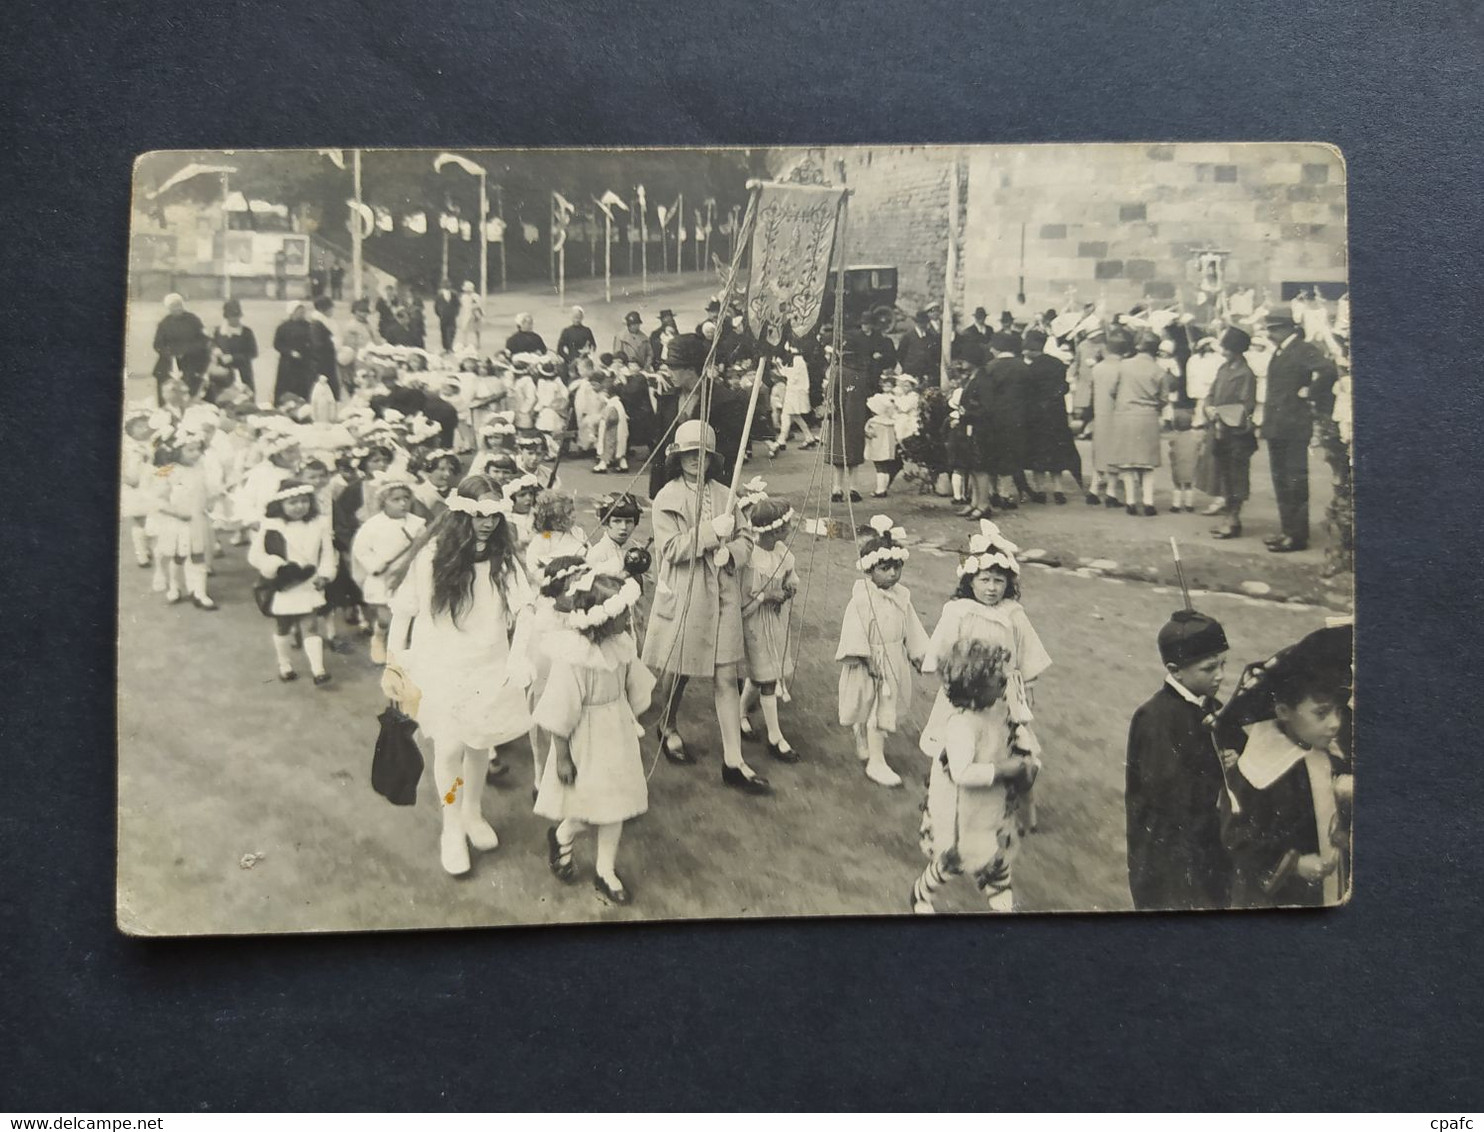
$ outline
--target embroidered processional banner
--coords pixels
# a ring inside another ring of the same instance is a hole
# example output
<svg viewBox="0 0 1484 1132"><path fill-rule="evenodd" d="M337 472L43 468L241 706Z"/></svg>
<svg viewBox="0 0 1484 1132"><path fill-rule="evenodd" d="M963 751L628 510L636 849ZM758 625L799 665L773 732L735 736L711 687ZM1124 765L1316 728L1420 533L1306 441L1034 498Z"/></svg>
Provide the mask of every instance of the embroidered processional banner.
<svg viewBox="0 0 1484 1132"><path fill-rule="evenodd" d="M835 237L837 217L846 190L829 186L764 183L758 187L745 306L747 328L757 337L777 345L787 325L796 338L811 334L818 325Z"/></svg>

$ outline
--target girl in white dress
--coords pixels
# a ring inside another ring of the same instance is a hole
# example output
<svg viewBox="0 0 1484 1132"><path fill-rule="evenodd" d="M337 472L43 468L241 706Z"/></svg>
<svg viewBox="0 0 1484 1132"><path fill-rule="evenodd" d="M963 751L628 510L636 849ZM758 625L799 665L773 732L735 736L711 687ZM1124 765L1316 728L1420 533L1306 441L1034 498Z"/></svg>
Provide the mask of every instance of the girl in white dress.
<svg viewBox="0 0 1484 1132"><path fill-rule="evenodd" d="M567 555L554 558L545 564L531 614L519 620L511 644L511 680L524 688L528 708L533 714L544 692L551 665L550 647L566 626L566 617L557 607L557 603L564 595L570 582L590 569L580 556ZM551 738L533 719L529 732L533 763L532 795L534 799L541 782Z"/></svg>
<svg viewBox="0 0 1484 1132"><path fill-rule="evenodd" d="M564 884L574 880L573 845L578 833L596 827L595 888L609 903L628 905L633 896L616 871L616 858L624 822L647 811L648 798L637 717L649 707L656 680L640 660L629 627L629 612L641 593L636 581L588 572L574 579L559 606L567 610L569 628L550 644L551 664L546 686L535 714L536 721L551 737L551 757L547 760L534 812L556 823L548 831L549 865Z"/></svg>
<svg viewBox="0 0 1484 1132"><path fill-rule="evenodd" d="M793 598L800 588L795 557L786 542L796 514L786 500L770 497L758 501L751 510L750 521L756 541L742 576L742 624L747 676L741 702L744 738L756 737L747 716L753 703L760 704L766 727L766 742L769 755L786 763L798 762L799 756L782 734L779 718L779 699L788 700L786 681L792 677L793 663L788 636Z"/></svg>
<svg viewBox="0 0 1484 1132"><path fill-rule="evenodd" d="M203 461L205 442L202 436L182 429L156 449L154 476L150 491L156 502L146 522L154 541L157 560L166 564L169 571L165 599L173 604L181 600L184 591L199 609L213 611L218 608L207 592L207 550L212 534L209 516L209 493Z"/></svg>
<svg viewBox="0 0 1484 1132"><path fill-rule="evenodd" d="M804 436L803 450L814 448L818 443L805 418L811 411L808 366L803 356L792 349L791 344L785 346L779 368L783 378L783 394L777 426L777 439L768 445L770 457L785 449L793 428L796 424Z"/></svg>
<svg viewBox="0 0 1484 1132"><path fill-rule="evenodd" d="M273 643L280 679L286 683L298 679L292 663L293 633L298 628L316 686L324 686L331 679L324 666L324 644L318 630L317 615L326 605L325 590L338 567L330 518L317 512L314 486L296 479L283 480L278 491L271 497L249 551L249 563L274 585L274 592L264 612L275 619Z"/></svg>
<svg viewBox="0 0 1484 1132"><path fill-rule="evenodd" d="M420 730L432 743L434 780L442 801L441 862L447 873L460 876L471 868L469 847L488 852L499 846L498 836L482 814L482 799L492 749L528 733L530 722L523 689L508 677L509 641L518 616L533 604L515 550L508 522L509 507L491 479L467 477L447 500L447 508L424 533L424 541L392 598L393 619L388 644L388 669L394 665L422 693L416 716Z"/></svg>
<svg viewBox="0 0 1484 1132"><path fill-rule="evenodd" d="M951 878L969 872L993 912L1013 911L1012 866L1025 830L1023 801L1040 765L1039 759L1013 750L1013 728L1005 698L1010 657L1008 650L969 638L955 642L941 664L947 699L952 710L943 727L943 747L932 763L921 831L921 846L930 863L912 887L911 908L917 914L933 914L932 894Z"/></svg>
<svg viewBox="0 0 1484 1132"><path fill-rule="evenodd" d="M135 559L140 568L149 569L152 561L150 538L146 530L146 518L158 505L158 499L149 491L154 472L151 417L155 411L152 406L144 405L126 411L121 456L121 512L128 530Z"/></svg>
<svg viewBox="0 0 1484 1132"><path fill-rule="evenodd" d="M857 567L867 578L857 581L844 616L836 660L843 663L839 686L839 717L842 724L853 728L857 756L864 764L867 777L885 787L899 786L902 780L887 763L884 754L884 738L908 718L913 696L913 669L921 666L929 638L912 604L910 592L898 582L910 552L901 544L906 533L881 514L869 521L873 534L863 542Z"/></svg>
<svg viewBox="0 0 1484 1132"><path fill-rule="evenodd" d="M936 672L957 642L971 639L1008 650L1005 702L1017 752L1039 756L1040 747L1029 725L1033 722L1031 685L1053 663L1020 602L1020 568L1014 556L1019 548L1005 537L991 520L980 520L981 531L969 541L969 554L958 566L959 586L945 606L931 639L923 671ZM942 753L946 724L954 709L941 687L920 737L920 750L931 759ZM1027 802L1034 827L1034 808Z"/></svg>
<svg viewBox="0 0 1484 1132"><path fill-rule="evenodd" d="M391 621L391 590L387 582L387 571L409 553L413 544L426 526L424 519L410 512L413 498L412 481L388 476L375 485L375 493L380 509L356 533L351 549L351 559L355 581L360 587L364 604L370 609L373 619L373 633L370 646L370 657L375 664L385 663L387 634Z"/></svg>
<svg viewBox="0 0 1484 1132"><path fill-rule="evenodd" d="M531 515L533 531L525 552L525 564L530 577L539 577L546 564L554 558L567 555L584 556L589 548L584 530L574 525L575 503L572 497L553 490L545 490L538 495Z"/></svg>

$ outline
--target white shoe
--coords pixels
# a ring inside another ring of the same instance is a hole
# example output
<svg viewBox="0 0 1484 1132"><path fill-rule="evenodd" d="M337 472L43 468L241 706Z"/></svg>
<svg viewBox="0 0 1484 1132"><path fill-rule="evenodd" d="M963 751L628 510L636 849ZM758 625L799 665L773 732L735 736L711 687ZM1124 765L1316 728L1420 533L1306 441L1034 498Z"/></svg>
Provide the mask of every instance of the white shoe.
<svg viewBox="0 0 1484 1132"><path fill-rule="evenodd" d="M902 785L902 778L892 770L886 762L882 760L868 762L865 772L868 778L882 786L889 787L897 787Z"/></svg>
<svg viewBox="0 0 1484 1132"><path fill-rule="evenodd" d="M913 914L918 915L936 915L936 910L931 901L919 900L914 895L912 898L911 909Z"/></svg>
<svg viewBox="0 0 1484 1132"><path fill-rule="evenodd" d="M173 586L166 589L166 599L168 604L176 604L182 600L182 595L181 591Z"/></svg>
<svg viewBox="0 0 1484 1132"><path fill-rule="evenodd" d="M493 851L499 847L499 839L496 832L483 817L473 818L465 816L463 820L463 827L469 843L477 850L483 852Z"/></svg>
<svg viewBox="0 0 1484 1132"><path fill-rule="evenodd" d="M617 462L617 467L620 472L626 472L630 471L628 462L626 458L622 458Z"/></svg>
<svg viewBox="0 0 1484 1132"><path fill-rule="evenodd" d="M458 876L469 872L471 865L468 840L461 822L450 822L445 825L440 837L440 855L442 866L449 875Z"/></svg>
<svg viewBox="0 0 1484 1132"><path fill-rule="evenodd" d="M165 592L167 588L167 581L163 575L156 574L153 579L151 587L152 592L159 593Z"/></svg>
<svg viewBox="0 0 1484 1132"><path fill-rule="evenodd" d="M998 913L1008 913L1014 911L1014 899L1012 889L1006 888L989 897L988 902L989 910Z"/></svg>

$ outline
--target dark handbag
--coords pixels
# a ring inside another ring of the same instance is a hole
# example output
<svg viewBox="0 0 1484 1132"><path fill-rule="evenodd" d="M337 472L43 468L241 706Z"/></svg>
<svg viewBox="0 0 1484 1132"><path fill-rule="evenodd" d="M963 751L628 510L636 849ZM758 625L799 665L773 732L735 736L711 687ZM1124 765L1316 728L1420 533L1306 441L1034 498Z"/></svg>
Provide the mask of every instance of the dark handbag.
<svg viewBox="0 0 1484 1132"><path fill-rule="evenodd" d="M391 703L379 716L380 730L374 748L371 779L373 789L395 805L410 805L415 804L418 784L424 768L424 758L414 737L417 723Z"/></svg>

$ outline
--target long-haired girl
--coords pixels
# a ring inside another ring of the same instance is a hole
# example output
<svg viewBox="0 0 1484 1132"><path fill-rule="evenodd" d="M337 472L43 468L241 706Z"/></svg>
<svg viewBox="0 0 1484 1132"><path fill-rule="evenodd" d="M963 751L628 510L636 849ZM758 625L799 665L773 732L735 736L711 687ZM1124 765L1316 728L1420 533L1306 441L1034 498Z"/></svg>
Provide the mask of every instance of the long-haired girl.
<svg viewBox="0 0 1484 1132"><path fill-rule="evenodd" d="M388 644L388 661L397 665L422 692L417 718L420 728L432 743L434 779L443 804L440 855L444 870L456 876L470 869L469 846L485 852L498 847L498 836L483 816L481 804L492 749L528 733L529 719L522 690L508 680L509 640L518 615L530 605L529 592L516 553L508 519L509 508L492 479L468 476L447 500L447 508L426 531L392 600L393 619Z"/></svg>
<svg viewBox="0 0 1484 1132"><path fill-rule="evenodd" d="M921 845L930 862L912 888L911 907L916 914L933 914L932 894L951 878L969 872L993 911L1013 911L1012 868L1025 828L1023 800L1039 768L1039 760L1013 749L1013 727L1005 699L1010 657L1007 649L970 638L956 641L941 664L946 698L952 710L942 729L943 745L932 764L921 832Z"/></svg>

